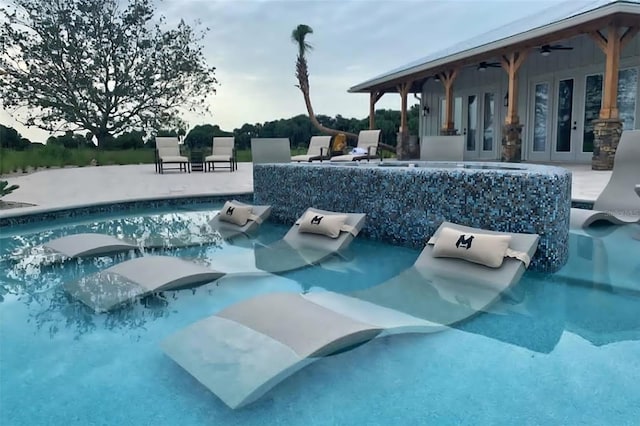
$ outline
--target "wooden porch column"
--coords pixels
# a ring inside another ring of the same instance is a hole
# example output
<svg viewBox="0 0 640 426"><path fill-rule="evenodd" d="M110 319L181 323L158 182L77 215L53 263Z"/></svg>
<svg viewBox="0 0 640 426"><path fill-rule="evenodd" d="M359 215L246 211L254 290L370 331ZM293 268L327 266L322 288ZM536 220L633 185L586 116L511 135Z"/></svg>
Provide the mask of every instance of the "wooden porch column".
<svg viewBox="0 0 640 426"><path fill-rule="evenodd" d="M598 120L593 120L594 130L594 142L592 164L592 170L612 170L614 157L622 131L622 124L617 103L619 63L620 53L623 47L638 33L639 27L628 27L621 36L618 27L613 24L607 26L607 33L606 38L600 30L589 33L591 37L604 53L606 57L602 98L602 104Z"/></svg>
<svg viewBox="0 0 640 426"><path fill-rule="evenodd" d="M403 160L408 159L408 129L407 112L408 94L412 84L412 81L408 81L400 84L396 87L401 97L401 121L399 134L397 140L396 150L397 160Z"/></svg>
<svg viewBox="0 0 640 426"><path fill-rule="evenodd" d="M513 52L501 58L501 65L508 75L508 93L507 95L508 103L506 116L502 134L502 161L509 162L521 162L522 140L522 125L520 124L518 112L518 71L528 54L524 51L520 52Z"/></svg>
<svg viewBox="0 0 640 426"><path fill-rule="evenodd" d="M456 131L454 127L454 113L453 84L459 70L455 69L439 74L439 76L445 88L445 103L446 107L445 116L445 126L441 130L441 135L455 135Z"/></svg>
<svg viewBox="0 0 640 426"><path fill-rule="evenodd" d="M369 122L369 129L374 131L375 127L375 105L380 98L384 95L384 92L378 91L372 91L370 94L370 99Z"/></svg>

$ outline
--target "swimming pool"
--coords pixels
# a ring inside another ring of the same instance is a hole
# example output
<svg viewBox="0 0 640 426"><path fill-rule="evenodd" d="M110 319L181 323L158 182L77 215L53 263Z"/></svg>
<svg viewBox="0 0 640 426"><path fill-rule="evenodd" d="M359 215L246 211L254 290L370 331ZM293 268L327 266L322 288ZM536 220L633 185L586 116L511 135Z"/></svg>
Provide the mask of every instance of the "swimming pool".
<svg viewBox="0 0 640 426"><path fill-rule="evenodd" d="M138 212L134 215L87 218L79 222L51 222L46 228L33 225L1 230L0 315L0 425L102 424L107 425L299 424L316 425L339 424L634 424L640 413L640 284L639 241L633 239L640 229L634 225L591 236L578 232L571 234L569 263L555 275L528 272L514 289L513 296L496 304L494 308L449 331L430 335L401 335L375 340L358 348L322 360L295 374L250 406L233 412L162 352L157 343L168 335L239 300L273 291L318 291L325 289L345 293L377 285L412 265L419 251L356 238L344 259L276 276L256 277L165 294L105 315L95 315L79 303L69 299L60 288L65 281L103 269L120 259L104 258L40 268L32 259L10 260L11 255L55 237L78 232L104 232L119 236L165 231L171 234L196 233L219 206L201 207L173 212ZM166 254L202 259L244 249L220 243L171 251ZM265 222L259 237L266 243L280 238L288 227Z"/></svg>

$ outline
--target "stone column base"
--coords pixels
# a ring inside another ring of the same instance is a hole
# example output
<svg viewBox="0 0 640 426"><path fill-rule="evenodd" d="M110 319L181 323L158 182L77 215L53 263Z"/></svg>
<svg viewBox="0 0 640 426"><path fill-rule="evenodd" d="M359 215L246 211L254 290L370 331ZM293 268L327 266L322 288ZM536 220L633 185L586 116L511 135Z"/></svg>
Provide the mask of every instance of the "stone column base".
<svg viewBox="0 0 640 426"><path fill-rule="evenodd" d="M622 122L618 119L600 119L592 121L594 130L594 142L592 162L592 170L613 170L614 158L621 135L622 131Z"/></svg>
<svg viewBox="0 0 640 426"><path fill-rule="evenodd" d="M501 158L503 162L512 162L516 163L521 162L522 139L521 136L523 126L518 122L503 125L502 140L502 154Z"/></svg>
<svg viewBox="0 0 640 426"><path fill-rule="evenodd" d="M397 142L396 147L396 156L398 160L405 160L409 159L408 150L408 136L409 138L408 132L404 131L402 132L398 132L396 142Z"/></svg>

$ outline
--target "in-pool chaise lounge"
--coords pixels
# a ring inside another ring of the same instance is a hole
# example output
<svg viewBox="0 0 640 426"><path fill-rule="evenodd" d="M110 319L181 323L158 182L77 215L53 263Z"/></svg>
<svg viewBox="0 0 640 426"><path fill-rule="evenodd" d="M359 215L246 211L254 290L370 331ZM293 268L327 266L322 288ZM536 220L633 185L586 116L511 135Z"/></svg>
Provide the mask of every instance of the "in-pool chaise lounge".
<svg viewBox="0 0 640 426"><path fill-rule="evenodd" d="M150 250L170 248L179 248L210 243L218 239L217 231L223 239L230 240L239 235L253 235L263 221L267 219L271 211L271 205L251 205L234 200L226 203L214 218L209 221L210 232L199 234L196 241L176 239L169 240L165 237L160 235L151 235L141 244L136 242L107 235L94 233L86 233L69 235L52 240L43 244L42 251L48 262L58 262L70 259L107 255L134 250Z"/></svg>
<svg viewBox="0 0 640 426"><path fill-rule="evenodd" d="M537 247L538 235L489 232L445 222L438 229L413 266L385 283L347 296L331 292L313 292L304 294L274 293L253 298L228 307L217 314L197 322L169 336L160 344L165 353L214 393L231 408L241 407L257 399L294 372L323 357L345 351L378 337L401 333L429 333L441 331L486 309L522 275ZM462 252L462 256L494 266L490 267L457 258L439 256L456 256L455 250Z"/></svg>
<svg viewBox="0 0 640 426"><path fill-rule="evenodd" d="M64 285L65 290L73 297L91 308L96 312L106 312L123 304L154 293L169 290L176 290L198 286L216 280L225 274L208 268L176 257L166 256L145 256L121 263L96 273Z"/></svg>
<svg viewBox="0 0 640 426"><path fill-rule="evenodd" d="M619 225L640 221L640 198L635 194L634 189L640 182L640 130L625 130L622 134L614 158L614 165L609 182L594 203L593 210L571 208L571 227L575 229L588 227L595 222L604 221Z"/></svg>
<svg viewBox="0 0 640 426"><path fill-rule="evenodd" d="M345 213L335 212L313 208L308 208L296 221L283 238L267 245L255 244L253 248L229 255L222 255L209 259L209 267L228 273L278 273L302 268L308 266L317 264L334 255L341 255L348 247L364 226L366 215L362 213Z"/></svg>

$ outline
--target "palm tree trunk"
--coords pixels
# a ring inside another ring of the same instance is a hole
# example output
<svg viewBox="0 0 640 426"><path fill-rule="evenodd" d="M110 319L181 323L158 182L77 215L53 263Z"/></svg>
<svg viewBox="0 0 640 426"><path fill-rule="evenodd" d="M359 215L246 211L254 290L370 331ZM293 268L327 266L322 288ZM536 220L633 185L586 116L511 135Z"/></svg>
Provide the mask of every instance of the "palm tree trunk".
<svg viewBox="0 0 640 426"><path fill-rule="evenodd" d="M302 91L307 110L311 123L321 132L330 135L335 136L342 133L348 138L358 140L358 135L348 132L328 128L324 126L318 121L316 117L312 106L308 89L306 90L302 87L300 87L301 92Z"/></svg>

